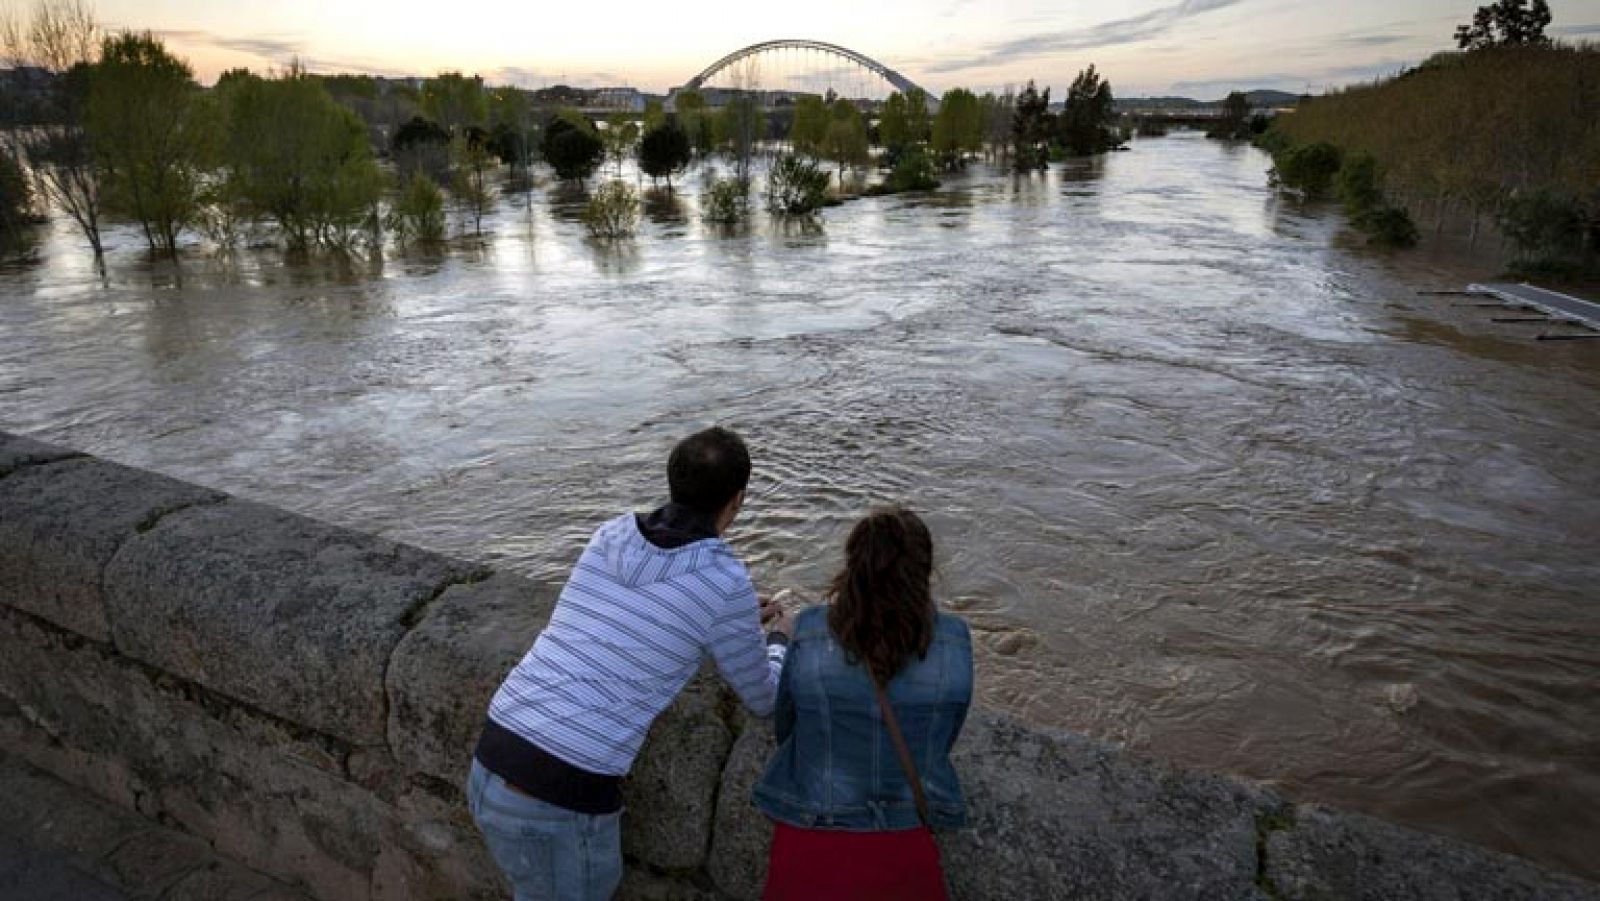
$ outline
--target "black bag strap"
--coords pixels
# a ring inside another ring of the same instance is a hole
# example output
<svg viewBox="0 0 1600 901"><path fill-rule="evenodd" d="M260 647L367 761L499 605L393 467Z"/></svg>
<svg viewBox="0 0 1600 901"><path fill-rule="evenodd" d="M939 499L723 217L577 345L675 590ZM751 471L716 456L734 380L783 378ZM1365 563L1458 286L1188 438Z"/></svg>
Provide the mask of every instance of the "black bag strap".
<svg viewBox="0 0 1600 901"><path fill-rule="evenodd" d="M926 797L912 756L883 684L869 670L874 686L879 707L884 721L896 750L902 769L911 786L919 819L924 828L928 828L930 822Z"/></svg>

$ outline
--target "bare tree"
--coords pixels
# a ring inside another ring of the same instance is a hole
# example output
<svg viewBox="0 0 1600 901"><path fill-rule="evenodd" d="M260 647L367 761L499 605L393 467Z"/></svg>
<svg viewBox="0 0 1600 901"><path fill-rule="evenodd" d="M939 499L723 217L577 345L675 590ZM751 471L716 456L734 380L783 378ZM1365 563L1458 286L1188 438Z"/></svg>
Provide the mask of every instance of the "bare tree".
<svg viewBox="0 0 1600 901"><path fill-rule="evenodd" d="M26 21L10 10L0 20L0 53L13 66L29 65L44 69L57 76L50 101L35 114L36 121L12 134L15 148L26 161L39 191L52 206L66 212L76 222L93 249L97 265L103 266L103 248L100 230L101 214L101 187L97 162L82 124L88 88L86 65L98 60L103 32L86 0L39 0Z"/></svg>
<svg viewBox="0 0 1600 901"><path fill-rule="evenodd" d="M34 66L58 75L64 73L79 62L92 61L98 54L102 31L91 5L84 0L37 0L30 16L25 21L12 9L0 14L0 52L11 66Z"/></svg>

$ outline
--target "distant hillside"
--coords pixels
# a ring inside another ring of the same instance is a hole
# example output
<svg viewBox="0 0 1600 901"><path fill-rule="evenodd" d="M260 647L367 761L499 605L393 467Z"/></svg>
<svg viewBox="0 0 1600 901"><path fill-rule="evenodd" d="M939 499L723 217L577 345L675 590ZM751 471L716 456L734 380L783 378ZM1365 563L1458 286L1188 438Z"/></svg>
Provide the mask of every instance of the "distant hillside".
<svg viewBox="0 0 1600 901"><path fill-rule="evenodd" d="M1277 90L1253 90L1245 93L1252 106L1263 107L1269 107L1290 106L1298 103L1301 95Z"/></svg>
<svg viewBox="0 0 1600 901"><path fill-rule="evenodd" d="M1202 101L1186 97L1170 96L1150 97L1118 98L1115 102L1115 107L1120 110L1163 109L1192 109L1213 108L1221 105L1222 98L1212 101ZM1298 103L1299 95L1277 90L1253 90L1244 93L1253 107L1264 108L1290 106Z"/></svg>

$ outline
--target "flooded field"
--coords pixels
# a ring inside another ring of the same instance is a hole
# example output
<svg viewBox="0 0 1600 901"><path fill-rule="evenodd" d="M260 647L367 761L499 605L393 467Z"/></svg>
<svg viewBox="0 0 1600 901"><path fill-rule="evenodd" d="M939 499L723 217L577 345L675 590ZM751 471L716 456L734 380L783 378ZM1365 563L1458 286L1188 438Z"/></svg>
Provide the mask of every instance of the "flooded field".
<svg viewBox="0 0 1600 901"><path fill-rule="evenodd" d="M484 241L366 261L289 263L275 250L189 251L179 269L148 263L132 231L118 233L103 283L76 235L59 223L32 260L0 270L0 426L354 527L559 581L598 521L660 497L665 452L679 435L715 420L742 430L757 458L752 497L732 536L761 588L814 595L836 564L846 527L870 503L902 499L928 515L940 547L940 600L969 618L979 639L981 696L1030 720L1124 742L1140 754L1269 781L1294 794L1466 837L1596 878L1600 866L1600 342L1535 343L1535 325L1489 324L1487 311L1418 293L1494 275L1497 253L1374 255L1342 231L1336 211L1278 200L1267 188L1265 155L1178 134L1023 180L978 165L931 195L860 200L826 211L819 227L769 225L725 235L699 222L692 183L675 201L651 201L638 238L613 247L591 244L558 190L503 200Z"/></svg>

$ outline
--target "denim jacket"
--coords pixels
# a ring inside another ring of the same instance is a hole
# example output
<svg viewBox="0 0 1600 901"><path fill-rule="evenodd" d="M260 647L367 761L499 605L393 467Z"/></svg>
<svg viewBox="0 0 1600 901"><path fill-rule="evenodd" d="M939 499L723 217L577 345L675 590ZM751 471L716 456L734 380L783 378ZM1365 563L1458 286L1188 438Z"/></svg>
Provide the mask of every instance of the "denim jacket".
<svg viewBox="0 0 1600 901"><path fill-rule="evenodd" d="M872 681L863 664L852 662L828 629L826 607L815 607L800 613L780 681L774 724L779 747L752 793L759 809L774 820L800 828L875 831L909 829L919 825L914 797L878 707ZM938 614L933 640L925 657L912 659L886 689L923 783L933 828L958 828L965 824L965 804L949 754L963 726L973 691L972 645L966 623L956 616Z"/></svg>

